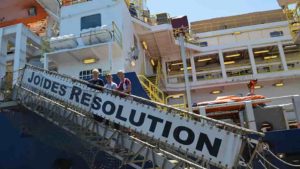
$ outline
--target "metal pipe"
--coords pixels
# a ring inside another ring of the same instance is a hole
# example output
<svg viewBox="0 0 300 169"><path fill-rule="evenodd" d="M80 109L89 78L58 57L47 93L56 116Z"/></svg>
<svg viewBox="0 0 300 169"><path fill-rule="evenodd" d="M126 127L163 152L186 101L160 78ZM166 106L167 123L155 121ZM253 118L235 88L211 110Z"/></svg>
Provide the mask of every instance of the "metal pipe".
<svg viewBox="0 0 300 169"><path fill-rule="evenodd" d="M192 109L191 96L189 82L188 74L187 70L186 55L184 43L184 37L183 33L180 33L180 36L178 38L179 41L181 54L183 66L184 73L185 85L187 98L188 108L189 112L192 112Z"/></svg>

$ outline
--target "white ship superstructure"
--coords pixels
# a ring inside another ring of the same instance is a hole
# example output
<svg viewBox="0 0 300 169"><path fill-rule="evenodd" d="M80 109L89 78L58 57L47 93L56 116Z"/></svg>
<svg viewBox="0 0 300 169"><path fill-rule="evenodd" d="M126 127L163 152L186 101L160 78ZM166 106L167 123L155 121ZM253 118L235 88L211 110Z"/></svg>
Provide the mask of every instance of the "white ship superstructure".
<svg viewBox="0 0 300 169"><path fill-rule="evenodd" d="M8 13L0 23L0 67L1 87L6 102L0 106L7 109L20 105L77 137L90 146L92 152L85 159L92 169L99 149L122 161L123 165L130 165L135 168L157 167L162 168L181 168L192 167L197 168L215 166L222 168L247 165L253 168L254 154L261 154L257 149L262 143L253 140L252 134L259 138L264 135L255 131L274 130L286 130L299 127L300 119L299 97L300 89L300 48L297 38L291 28L294 23L287 19L281 9L192 22L186 32L180 29L174 29L171 24L173 20L166 12L152 16L146 6L146 1L140 0L131 1L115 0L39 0L20 3L30 7L24 12L16 13L11 19ZM148 94L149 98L157 102L134 96L123 97L119 92L102 89L100 92L95 90L85 81L90 79L94 68L98 69L103 76L107 73L115 74L120 70L133 73L135 82L141 87L140 91ZM246 96L248 92L247 83L255 78L258 82L255 86L255 93L264 96L268 99L253 101L249 100L232 103L226 103L224 107L237 106L233 111L221 110L208 115L209 107L219 107L223 105L215 105L201 106L196 103L214 99L219 96ZM111 125L106 125L95 118L95 114L111 121ZM244 159L244 145L250 146L249 159ZM221 115L221 120L230 122L234 125L208 118L214 115ZM187 96L193 105L192 112L187 112ZM184 42L174 35L178 35L178 30L185 35ZM114 128L115 123L119 124L123 129ZM140 117L139 122L135 122L137 113ZM186 68L182 58L186 58ZM269 118L270 114L277 118Z"/></svg>

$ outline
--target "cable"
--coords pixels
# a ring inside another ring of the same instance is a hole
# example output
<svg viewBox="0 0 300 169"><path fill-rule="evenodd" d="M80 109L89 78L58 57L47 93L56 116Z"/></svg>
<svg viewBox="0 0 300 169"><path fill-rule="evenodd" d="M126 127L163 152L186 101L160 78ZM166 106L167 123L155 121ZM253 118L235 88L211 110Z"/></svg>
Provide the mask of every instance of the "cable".
<svg viewBox="0 0 300 169"><path fill-rule="evenodd" d="M280 169L275 166L270 162L262 155L257 151L255 151L259 157L267 163L272 167L276 169Z"/></svg>
<svg viewBox="0 0 300 169"><path fill-rule="evenodd" d="M286 165L290 166L291 167L300 168L300 165L297 165L291 164L281 159L277 156L269 149L268 150L267 146L264 146L264 150L268 152L278 160Z"/></svg>
<svg viewBox="0 0 300 169"><path fill-rule="evenodd" d="M266 169L267 169L267 168L260 159L258 162Z"/></svg>

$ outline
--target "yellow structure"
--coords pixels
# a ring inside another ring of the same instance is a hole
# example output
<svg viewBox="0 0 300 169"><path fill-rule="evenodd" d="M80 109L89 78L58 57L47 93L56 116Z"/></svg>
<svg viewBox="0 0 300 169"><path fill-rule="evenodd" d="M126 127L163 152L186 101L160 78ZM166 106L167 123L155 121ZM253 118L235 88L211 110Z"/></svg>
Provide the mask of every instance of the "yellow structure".
<svg viewBox="0 0 300 169"><path fill-rule="evenodd" d="M148 78L143 75L139 75L138 77L143 87L146 91L151 99L152 100L153 100L160 103L165 103L165 96L163 92L163 91L160 90L157 85L153 84Z"/></svg>
<svg viewBox="0 0 300 169"><path fill-rule="evenodd" d="M278 0L279 5L282 7L283 11L285 14L288 20L291 33L292 36L295 42L295 43L300 44L300 1L298 0Z"/></svg>

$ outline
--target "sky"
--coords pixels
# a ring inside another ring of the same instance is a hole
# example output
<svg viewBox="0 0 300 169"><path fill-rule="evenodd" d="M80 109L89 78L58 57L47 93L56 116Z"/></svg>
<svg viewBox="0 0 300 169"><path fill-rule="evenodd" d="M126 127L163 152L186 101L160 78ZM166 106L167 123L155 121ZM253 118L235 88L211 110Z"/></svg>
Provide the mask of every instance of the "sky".
<svg viewBox="0 0 300 169"><path fill-rule="evenodd" d="M152 15L153 14L165 12L169 13L172 17L177 16L187 15L190 22L207 19L219 17L229 16L248 13L276 9L280 9L279 5L277 4L277 0L148 0L147 3Z"/></svg>

